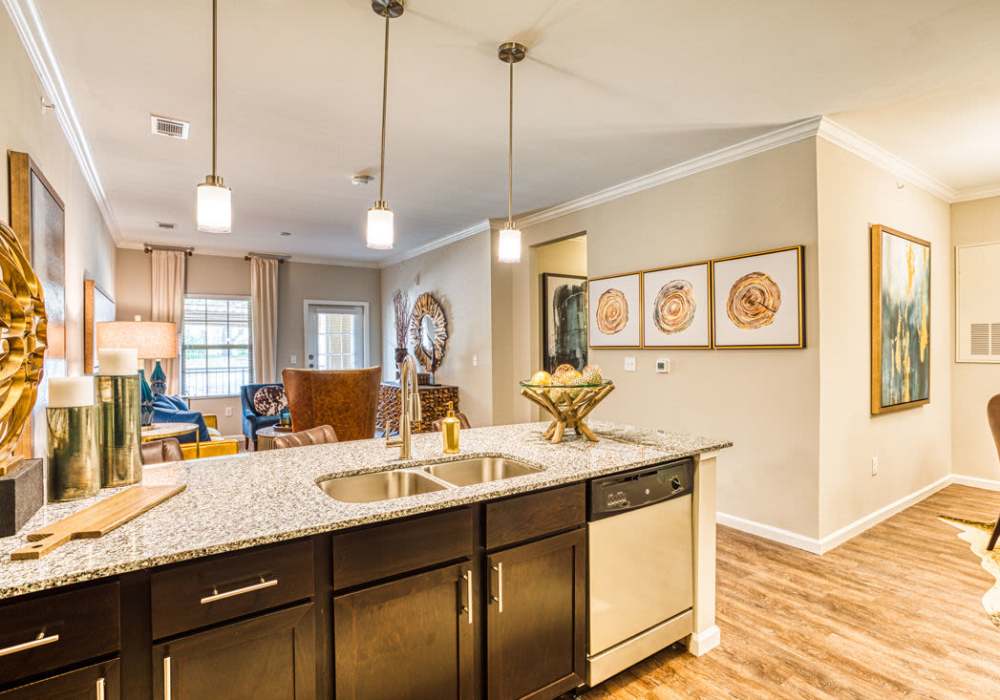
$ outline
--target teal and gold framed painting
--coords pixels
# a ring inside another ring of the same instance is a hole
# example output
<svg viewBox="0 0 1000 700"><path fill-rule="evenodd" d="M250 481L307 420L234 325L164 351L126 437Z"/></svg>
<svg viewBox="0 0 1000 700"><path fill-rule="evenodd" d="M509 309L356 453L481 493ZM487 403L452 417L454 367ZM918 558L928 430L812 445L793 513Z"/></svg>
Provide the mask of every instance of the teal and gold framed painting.
<svg viewBox="0 0 1000 700"><path fill-rule="evenodd" d="M871 415L919 407L930 402L931 298L931 250L929 242L882 225L872 225L871 231Z"/></svg>

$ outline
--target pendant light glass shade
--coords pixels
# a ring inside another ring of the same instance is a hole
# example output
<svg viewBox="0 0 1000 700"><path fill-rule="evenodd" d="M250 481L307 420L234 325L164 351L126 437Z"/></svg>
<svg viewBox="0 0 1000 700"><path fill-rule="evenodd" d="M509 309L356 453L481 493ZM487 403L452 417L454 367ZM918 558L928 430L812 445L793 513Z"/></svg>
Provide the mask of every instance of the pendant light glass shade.
<svg viewBox="0 0 1000 700"><path fill-rule="evenodd" d="M231 190L223 185L222 178L210 178L197 186L197 229L202 232L211 233L230 233L232 229L232 213Z"/></svg>
<svg viewBox="0 0 1000 700"><path fill-rule="evenodd" d="M509 225L499 232L498 251L498 261L502 263L515 263L520 262L522 249L521 240L521 231Z"/></svg>
<svg viewBox="0 0 1000 700"><path fill-rule="evenodd" d="M381 202L382 206L377 205L368 210L366 239L367 247L371 249L382 250L388 250L393 248L394 240L394 213Z"/></svg>

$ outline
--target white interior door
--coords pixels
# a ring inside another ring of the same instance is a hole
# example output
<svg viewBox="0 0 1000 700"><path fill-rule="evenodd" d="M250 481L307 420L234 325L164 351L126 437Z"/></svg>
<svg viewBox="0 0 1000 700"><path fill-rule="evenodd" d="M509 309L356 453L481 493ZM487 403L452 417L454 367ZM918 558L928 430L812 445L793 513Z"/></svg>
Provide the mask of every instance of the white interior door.
<svg viewBox="0 0 1000 700"><path fill-rule="evenodd" d="M333 369L351 369L365 367L368 361L367 339L368 335L368 304L361 302L334 302L306 300L304 304L306 367L310 369L328 370Z"/></svg>

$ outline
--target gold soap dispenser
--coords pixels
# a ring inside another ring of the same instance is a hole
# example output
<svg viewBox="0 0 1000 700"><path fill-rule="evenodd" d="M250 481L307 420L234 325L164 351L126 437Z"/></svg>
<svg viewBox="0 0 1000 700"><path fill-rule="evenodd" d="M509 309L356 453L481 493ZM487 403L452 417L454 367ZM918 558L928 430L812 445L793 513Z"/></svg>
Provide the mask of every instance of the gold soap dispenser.
<svg viewBox="0 0 1000 700"><path fill-rule="evenodd" d="M460 450L460 435L461 423L454 410L453 403L449 401L447 415L442 421L442 434L444 454L457 454Z"/></svg>

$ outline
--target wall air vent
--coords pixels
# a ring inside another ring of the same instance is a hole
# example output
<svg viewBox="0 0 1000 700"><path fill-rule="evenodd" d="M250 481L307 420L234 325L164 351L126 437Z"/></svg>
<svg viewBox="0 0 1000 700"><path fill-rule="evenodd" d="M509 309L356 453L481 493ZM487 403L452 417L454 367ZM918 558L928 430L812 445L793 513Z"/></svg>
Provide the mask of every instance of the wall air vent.
<svg viewBox="0 0 1000 700"><path fill-rule="evenodd" d="M984 323L972 323L970 326L970 354L976 356L988 356L990 353L990 324Z"/></svg>
<svg viewBox="0 0 1000 700"><path fill-rule="evenodd" d="M159 221L155 223L159 229L171 230L175 229L176 224L171 222L165 222Z"/></svg>
<svg viewBox="0 0 1000 700"><path fill-rule="evenodd" d="M151 130L154 135L159 135L186 140L188 139L190 123L184 121L151 114Z"/></svg>

